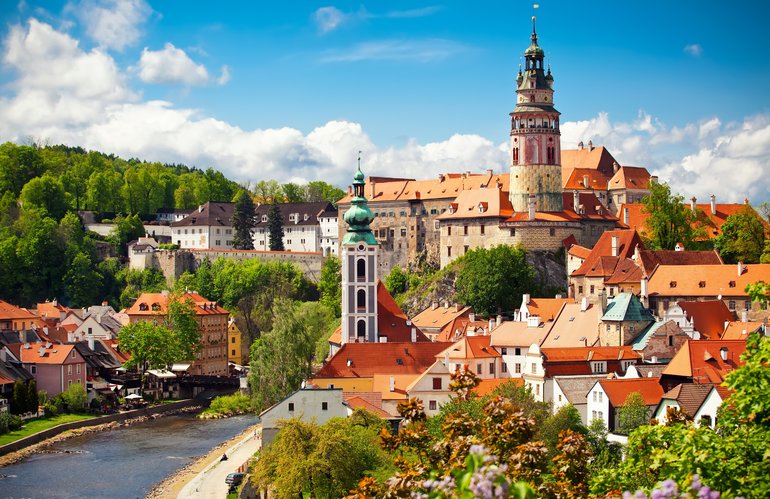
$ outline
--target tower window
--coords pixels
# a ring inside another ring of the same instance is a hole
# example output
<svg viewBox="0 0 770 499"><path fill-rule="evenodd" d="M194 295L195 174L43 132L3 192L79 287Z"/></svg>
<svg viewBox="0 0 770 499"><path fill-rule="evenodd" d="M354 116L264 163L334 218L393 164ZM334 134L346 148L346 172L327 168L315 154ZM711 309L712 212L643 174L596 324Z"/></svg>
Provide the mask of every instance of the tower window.
<svg viewBox="0 0 770 499"><path fill-rule="evenodd" d="M514 147L513 152L513 162L514 164L518 164L519 162L519 151L518 147Z"/></svg>
<svg viewBox="0 0 770 499"><path fill-rule="evenodd" d="M360 288L357 292L357 311L361 311L365 310L366 306L366 294L365 290L361 289Z"/></svg>
<svg viewBox="0 0 770 499"><path fill-rule="evenodd" d="M365 338L366 334L366 322L362 319L357 322L357 337L360 339Z"/></svg>
<svg viewBox="0 0 770 499"><path fill-rule="evenodd" d="M356 269L356 276L358 281L364 281L366 277L366 264L365 259L361 258L357 260Z"/></svg>

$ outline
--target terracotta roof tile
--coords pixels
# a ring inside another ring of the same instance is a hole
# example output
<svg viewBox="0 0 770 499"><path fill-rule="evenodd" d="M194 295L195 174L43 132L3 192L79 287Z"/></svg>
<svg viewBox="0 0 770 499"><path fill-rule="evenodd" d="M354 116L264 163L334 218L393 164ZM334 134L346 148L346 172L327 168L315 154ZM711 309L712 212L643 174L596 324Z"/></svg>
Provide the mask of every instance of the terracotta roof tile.
<svg viewBox="0 0 770 499"><path fill-rule="evenodd" d="M345 404L352 409L364 409L384 419L392 418L391 415L382 409L382 394L378 392L367 393L365 392L359 393L343 392L343 399Z"/></svg>
<svg viewBox="0 0 770 499"><path fill-rule="evenodd" d="M408 319L388 291L382 282L378 280L377 289L378 333L380 337L387 337L387 342L407 342L411 341L412 335L412 327L406 325ZM416 341L421 342L431 341L422 332L419 328L416 328Z"/></svg>
<svg viewBox="0 0 770 499"><path fill-rule="evenodd" d="M556 318L564 305L570 301L568 298L531 298L527 306L531 316L539 316L543 322L552 321Z"/></svg>
<svg viewBox="0 0 770 499"><path fill-rule="evenodd" d="M593 190L606 191L610 177L603 172L592 168L562 168L562 186L564 190ZM585 186L585 177L587 177L588 182Z"/></svg>
<svg viewBox="0 0 770 499"><path fill-rule="evenodd" d="M609 181L609 189L625 189L648 190L651 175L647 169L643 167L621 166Z"/></svg>
<svg viewBox="0 0 770 499"><path fill-rule="evenodd" d="M461 305L455 306L453 305L445 306L438 305L434 308L431 306L422 311L412 318L412 323L423 331L430 330L441 330L445 327L453 322L457 318L461 316L466 315L472 311L472 307Z"/></svg>
<svg viewBox="0 0 770 499"><path fill-rule="evenodd" d="M710 392L714 385L707 383L702 384L686 383L682 383L665 393L662 398L672 400L676 400L682 410L692 417L696 414Z"/></svg>
<svg viewBox="0 0 770 499"><path fill-rule="evenodd" d="M629 346L621 347L582 347L560 348L541 348L540 350L545 362L599 361L622 360L632 360L641 359L641 355L637 353Z"/></svg>
<svg viewBox="0 0 770 499"><path fill-rule="evenodd" d="M434 363L436 354L450 346L447 342L429 342L405 343L388 342L384 343L345 343L340 349L312 378L358 377L371 377L377 374L420 374Z"/></svg>
<svg viewBox="0 0 770 499"><path fill-rule="evenodd" d="M42 343L29 344L29 348L24 347L20 348L21 362L27 364L46 364L61 365L66 361L75 348L73 344L66 345L58 344L52 344L48 346ZM75 358L80 362L84 362L84 360L78 353ZM42 348L43 355L40 354Z"/></svg>
<svg viewBox="0 0 770 499"><path fill-rule="evenodd" d="M695 381L703 383L721 383L727 373L744 364L740 359L741 355L745 350L745 341L738 340L734 341L720 340L687 340L663 371L663 375L691 378ZM727 360L722 360L722 349L724 349Z"/></svg>
<svg viewBox="0 0 770 499"><path fill-rule="evenodd" d="M716 250L706 251L691 251L687 250L683 251L667 250L639 250L636 255L636 263L641 266L645 274L649 276L658 265L722 265L723 261Z"/></svg>
<svg viewBox="0 0 770 499"><path fill-rule="evenodd" d="M633 283L640 283L643 276L642 270L632 259L620 259L614 269L612 274L605 280L605 284L610 284L615 285Z"/></svg>
<svg viewBox="0 0 770 499"><path fill-rule="evenodd" d="M631 393L638 392L642 395L645 405L650 406L654 406L658 404L663 396L663 390L659 382L660 378L636 378L632 379L605 379L598 381L613 406L617 408L623 406L627 398Z"/></svg>
<svg viewBox="0 0 770 499"><path fill-rule="evenodd" d="M690 297L747 296L745 290L747 285L759 281L770 282L770 264L743 265L742 273L738 275L738 265L659 265L651 275L648 282L648 291L650 295Z"/></svg>
<svg viewBox="0 0 770 499"><path fill-rule="evenodd" d="M552 327L553 322L546 322L540 327L529 327L527 322L506 321L492 331L490 345L497 347L528 347L533 344L541 344Z"/></svg>
<svg viewBox="0 0 770 499"><path fill-rule="evenodd" d="M707 300L705 301L678 301L677 304L686 313L688 317L693 323L694 329L698 331L706 339L718 339L725 328L725 323L732 321L734 317L722 300Z"/></svg>
<svg viewBox="0 0 770 499"><path fill-rule="evenodd" d="M624 230L614 230L610 231L605 231L594 246L589 255L580 267L572 273L573 276L592 275L610 277L613 273L618 262L623 259L631 258L637 246L643 247L642 241L636 231ZM617 252L617 256L612 255L612 237L618 237Z"/></svg>
<svg viewBox="0 0 770 499"><path fill-rule="evenodd" d="M513 212L508 193L496 188L481 188L461 191L450 205L450 210L437 217L440 220L449 220L473 218L506 218L511 216Z"/></svg>
<svg viewBox="0 0 770 499"><path fill-rule="evenodd" d="M442 351L436 354L437 358L441 359L448 355L449 359L463 360L492 358L501 357L501 354L490 345L491 336L466 336L455 343L449 346Z"/></svg>
<svg viewBox="0 0 770 499"><path fill-rule="evenodd" d="M568 252L571 255L575 256L584 260L590 255L591 249L575 244L570 246Z"/></svg>
<svg viewBox="0 0 770 499"><path fill-rule="evenodd" d="M473 390L478 396L482 397L490 394L498 387L506 383L511 383L515 386L520 387L524 385L524 382L522 378L495 378L491 379L485 379L481 380L478 386Z"/></svg>
<svg viewBox="0 0 770 499"><path fill-rule="evenodd" d="M585 168L599 170L610 176L613 174L613 165L616 161L605 147L601 146L591 148L587 147L580 149L561 149L561 162L562 168Z"/></svg>
<svg viewBox="0 0 770 499"><path fill-rule="evenodd" d="M127 311L128 316L146 316L165 315L168 311L168 306L171 296L165 293L142 293ZM179 295L180 300L185 301L189 299L193 302L196 315L216 315L229 314L229 312L212 300L208 300L197 293L190 292Z"/></svg>
<svg viewBox="0 0 770 499"><path fill-rule="evenodd" d="M11 320L15 319L22 320L34 320L39 317L27 310L13 305L0 299L0 320Z"/></svg>
<svg viewBox="0 0 770 499"><path fill-rule="evenodd" d="M763 324L762 322L754 322L730 321L729 323L723 332L720 339L725 340L746 340L748 335L759 330Z"/></svg>
<svg viewBox="0 0 770 499"><path fill-rule="evenodd" d="M596 343L598 339L598 326L602 314L600 306L589 304L585 311L581 311L581 304L575 303L565 303L541 345L547 348L566 348L590 346Z"/></svg>

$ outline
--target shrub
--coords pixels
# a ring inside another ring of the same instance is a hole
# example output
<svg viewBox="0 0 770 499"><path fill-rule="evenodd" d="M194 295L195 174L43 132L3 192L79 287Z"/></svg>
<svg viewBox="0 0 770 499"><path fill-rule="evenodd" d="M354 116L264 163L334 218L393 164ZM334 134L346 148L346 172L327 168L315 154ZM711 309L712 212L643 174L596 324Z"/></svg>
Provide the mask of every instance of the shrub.
<svg viewBox="0 0 770 499"><path fill-rule="evenodd" d="M0 434L3 434L12 431L18 430L22 426L22 422L21 418L10 413L11 412L3 411L0 414Z"/></svg>
<svg viewBox="0 0 770 499"><path fill-rule="evenodd" d="M231 416L255 411L254 401L248 396L237 393L236 394L216 397L212 402L208 409L202 413L203 417L209 417L217 415L222 416Z"/></svg>
<svg viewBox="0 0 770 499"><path fill-rule="evenodd" d="M57 406L52 402L47 402L44 406L44 414L46 418L54 417L58 415L59 414L59 410Z"/></svg>

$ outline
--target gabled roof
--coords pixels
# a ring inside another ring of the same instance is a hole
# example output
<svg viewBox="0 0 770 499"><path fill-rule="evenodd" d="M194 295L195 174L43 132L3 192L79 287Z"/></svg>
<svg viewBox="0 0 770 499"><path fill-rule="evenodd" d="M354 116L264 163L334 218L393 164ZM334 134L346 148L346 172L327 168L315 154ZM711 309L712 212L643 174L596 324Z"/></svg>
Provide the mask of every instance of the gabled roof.
<svg viewBox="0 0 770 499"><path fill-rule="evenodd" d="M597 147L585 147L581 149L561 149L561 162L562 168L587 168L601 171L606 175L611 176L613 173L613 164L617 162L605 147L601 146Z"/></svg>
<svg viewBox="0 0 770 499"><path fill-rule="evenodd" d="M616 296L608 303L604 314L600 320L605 321L654 321L654 318L650 310L646 309L635 295L630 293L621 293Z"/></svg>
<svg viewBox="0 0 770 499"><path fill-rule="evenodd" d="M489 170L484 174L461 173L451 173L439 175L438 179L421 180L383 177L367 177L364 195L370 203L389 201L429 200L436 199L453 199L458 196L460 192L470 189L489 188L497 188L498 183L501 184L501 191L509 192L509 174L495 174ZM339 201L338 205L350 203L351 193Z"/></svg>
<svg viewBox="0 0 770 499"><path fill-rule="evenodd" d="M514 213L509 198L509 193L496 188L482 188L462 191L458 195L450 204L450 209L436 218L440 220L471 219L482 218L505 218L509 217Z"/></svg>
<svg viewBox="0 0 770 499"><path fill-rule="evenodd" d="M448 368L441 359L437 359L432 365L421 374L416 377L405 389L407 393L412 392L417 384L424 378L429 376L438 375L449 375L450 373ZM448 390L448 386L444 389Z"/></svg>
<svg viewBox="0 0 770 499"><path fill-rule="evenodd" d="M41 303L37 303L36 308L36 312L39 317L44 317L53 318L58 320L61 314L66 314L65 315L73 310L60 304L57 300L52 301L48 301Z"/></svg>
<svg viewBox="0 0 770 499"><path fill-rule="evenodd" d="M745 290L747 285L761 281L770 282L770 264L752 264L743 266L740 276L737 265L659 265L649 278L648 285L648 291L650 295L692 297L704 297L731 296L742 297L747 296Z"/></svg>
<svg viewBox="0 0 770 499"><path fill-rule="evenodd" d="M479 384L472 390L477 396L482 397L491 394L496 388L506 383L511 383L516 386L520 387L524 385L524 380L521 378L493 378L491 379L482 379Z"/></svg>
<svg viewBox="0 0 770 499"><path fill-rule="evenodd" d="M412 326L407 326L407 317L395 301L382 282L378 279L377 286L377 299L378 333L379 337L387 337L387 342L407 342L411 341L412 335ZM419 328L416 328L416 342L426 342L431 341L422 332Z"/></svg>
<svg viewBox="0 0 770 499"><path fill-rule="evenodd" d="M361 377L371 377L377 374L385 374L389 375L406 374L416 375L421 373L435 362L436 354L450 346L448 343L427 341L414 343L409 342L365 343L345 343L337 352L312 378Z"/></svg>
<svg viewBox="0 0 770 499"><path fill-rule="evenodd" d="M142 293L127 311L128 316L149 316L164 315L168 313L168 305L171 299L170 295L166 293ZM196 315L217 315L228 314L229 312L215 302L204 298L200 294L192 292L188 292L178 296L182 303L189 299L193 302Z"/></svg>
<svg viewBox="0 0 770 499"><path fill-rule="evenodd" d="M457 307L453 306L441 306L436 303L436 307L431 306L422 311L412 318L412 324L423 330L441 330L455 319L472 311L472 307L468 306L458 305Z"/></svg>
<svg viewBox="0 0 770 499"><path fill-rule="evenodd" d="M686 313L688 318L693 324L694 329L707 339L714 339L719 338L725 327L725 323L734 320L733 313L729 310L722 300L708 300L704 301L678 301L677 304Z"/></svg>
<svg viewBox="0 0 770 499"><path fill-rule="evenodd" d="M627 189L648 190L651 175L647 169L643 167L625 166L621 166L609 181L608 190L619 189Z"/></svg>
<svg viewBox="0 0 770 499"><path fill-rule="evenodd" d="M110 352L108 348L98 341L94 341L94 349L89 348L87 340L83 340L74 344L76 349L90 367L94 369L115 369L121 367L122 363L116 360Z"/></svg>
<svg viewBox="0 0 770 499"><path fill-rule="evenodd" d="M723 332L720 339L725 340L745 340L752 333L758 331L762 328L763 324L762 322L754 322L750 321L746 322L738 321L730 321L729 323Z"/></svg>
<svg viewBox="0 0 770 499"><path fill-rule="evenodd" d="M580 192L578 196L578 212L575 211L573 193L569 192L562 192L564 210L559 212L546 212L536 211L535 214L534 222L568 222L577 223L588 220L601 220L609 222L617 222L617 219L613 213L606 208L602 204L593 192ZM528 212L524 211L522 212L517 212L503 222L514 227L523 224L531 223Z"/></svg>
<svg viewBox="0 0 770 499"><path fill-rule="evenodd" d="M610 179L604 172L590 168L562 168L562 188L565 190L596 190L603 191L607 190L608 183ZM585 182L585 176L588 180L587 185Z"/></svg>
<svg viewBox="0 0 770 499"><path fill-rule="evenodd" d="M75 347L74 345L51 344L47 347L42 343L30 344L28 348L22 347L20 350L21 362L27 364L45 364L60 365L64 363ZM82 357L78 354L77 358L81 361L83 361ZM42 348L42 356L40 353Z"/></svg>
<svg viewBox="0 0 770 499"><path fill-rule="evenodd" d="M610 277L614 272L615 268L621 259L631 258L637 246L643 247L642 241L636 231L622 230L613 230L611 231L605 231L600 237L588 256L580 267L572 273L572 276L599 276ZM617 236L617 256L612 256L612 238Z"/></svg>
<svg viewBox="0 0 770 499"><path fill-rule="evenodd" d="M0 300L0 320L36 320L38 317L29 311L13 305L3 300Z"/></svg>
<svg viewBox="0 0 770 499"><path fill-rule="evenodd" d="M490 345L490 336L486 335L484 336L466 336L446 348L435 355L440 359L447 357L452 360L465 360L484 359L500 357L502 355Z"/></svg>
<svg viewBox="0 0 770 499"><path fill-rule="evenodd" d="M632 343L632 348L636 351L644 350L647 346L651 338L658 336L666 337L672 335L683 334L683 332L679 325L673 320L667 321L659 321L652 324L636 337Z"/></svg>
<svg viewBox="0 0 770 499"><path fill-rule="evenodd" d="M555 376L554 381L560 388L569 402L574 405L583 404L587 404L587 395L596 382L607 377L607 374L591 374L589 375L565 376Z"/></svg>
<svg viewBox="0 0 770 499"><path fill-rule="evenodd" d="M217 202L207 202L192 212L183 219L171 224L172 227L201 226L210 226L227 227L232 226L232 218L234 210L234 203Z"/></svg>
<svg viewBox="0 0 770 499"><path fill-rule="evenodd" d="M643 276L642 269L635 264L633 260L629 259L619 259L612 274L603 282L608 285L635 284L640 283Z"/></svg>
<svg viewBox="0 0 770 499"><path fill-rule="evenodd" d="M539 316L543 322L552 321L556 318L564 305L570 301L568 298L530 298L529 302L526 306L529 311L531 316Z"/></svg>
<svg viewBox="0 0 770 499"><path fill-rule="evenodd" d="M301 226L314 225L318 225L320 216L329 217L337 217L337 211L331 203L325 201L321 202L293 203L277 203L278 209L281 215L284 226L290 226L297 225ZM268 217L271 204L262 204L255 207L255 227L266 227L268 223L264 217Z"/></svg>
<svg viewBox="0 0 770 499"><path fill-rule="evenodd" d="M584 260L590 255L591 249L575 244L574 244L569 247L568 252L571 255Z"/></svg>
<svg viewBox="0 0 770 499"><path fill-rule="evenodd" d="M730 341L726 340L688 340L680 349L664 370L663 375L691 378L696 382L705 383L721 383L727 373L744 364L740 359L741 355L745 350L746 342L739 340ZM722 349L725 349L726 360L722 360Z"/></svg>
<svg viewBox="0 0 770 499"><path fill-rule="evenodd" d="M611 361L630 360L642 359L640 355L632 350L631 346L614 347L606 346L604 347L599 346L595 347L548 348L541 348L540 351L546 363L568 362Z"/></svg>
<svg viewBox="0 0 770 499"><path fill-rule="evenodd" d="M383 400L406 400L408 396L407 388L413 384L415 380L419 378L420 374L374 374L372 377L372 390L380 392ZM393 384L393 388L391 391L391 380Z"/></svg>
<svg viewBox="0 0 770 499"><path fill-rule="evenodd" d="M540 327L528 327L528 322L506 321L492 331L490 345L497 347L528 347L533 344L541 344L552 327L553 322L541 323Z"/></svg>
<svg viewBox="0 0 770 499"><path fill-rule="evenodd" d="M658 265L722 265L723 261L716 250L706 251L686 251L664 250L640 250L637 253L636 263L643 269L645 275L649 276Z"/></svg>
<svg viewBox="0 0 770 499"><path fill-rule="evenodd" d="M559 348L592 346L598 339L598 325L602 314L601 307L594 304L588 304L586 310L582 312L580 303L565 303L541 345L546 348L550 347Z"/></svg>
<svg viewBox="0 0 770 499"><path fill-rule="evenodd" d="M709 383L698 384L690 383L682 383L665 393L662 398L670 400L676 400L680 408L691 417L695 416L698 410L701 406L710 392L714 385Z"/></svg>
<svg viewBox="0 0 770 499"><path fill-rule="evenodd" d="M617 408L623 406L627 398L631 393L638 392L642 395L645 405L650 406L656 406L660 401L663 395L663 390L659 382L660 378L633 378L631 379L603 379L598 382L606 394L611 404Z"/></svg>
<svg viewBox="0 0 770 499"><path fill-rule="evenodd" d="M343 392L343 403L351 409L363 409L376 415L384 419L389 419L394 417L382 409L382 394L378 392L365 392L359 393Z"/></svg>

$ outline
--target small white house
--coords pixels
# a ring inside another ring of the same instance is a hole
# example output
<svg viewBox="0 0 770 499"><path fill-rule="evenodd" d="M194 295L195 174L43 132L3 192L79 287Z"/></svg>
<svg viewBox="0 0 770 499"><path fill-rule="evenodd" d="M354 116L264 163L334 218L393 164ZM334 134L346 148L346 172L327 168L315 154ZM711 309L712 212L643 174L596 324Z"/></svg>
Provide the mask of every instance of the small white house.
<svg viewBox="0 0 770 499"><path fill-rule="evenodd" d="M409 398L417 398L423 402L425 413L429 416L434 416L438 414L442 405L449 401L453 392L448 388L451 381L451 375L447 366L442 361L437 360L433 365L411 383L406 389L407 394Z"/></svg>
<svg viewBox="0 0 770 499"><path fill-rule="evenodd" d="M306 421L314 421L320 425L335 417L348 417L348 408L343 402L343 394L342 389L311 389L303 388L293 393L280 402L267 409L260 414L262 429L262 445L267 445L272 442L279 430L278 422L296 417Z"/></svg>

